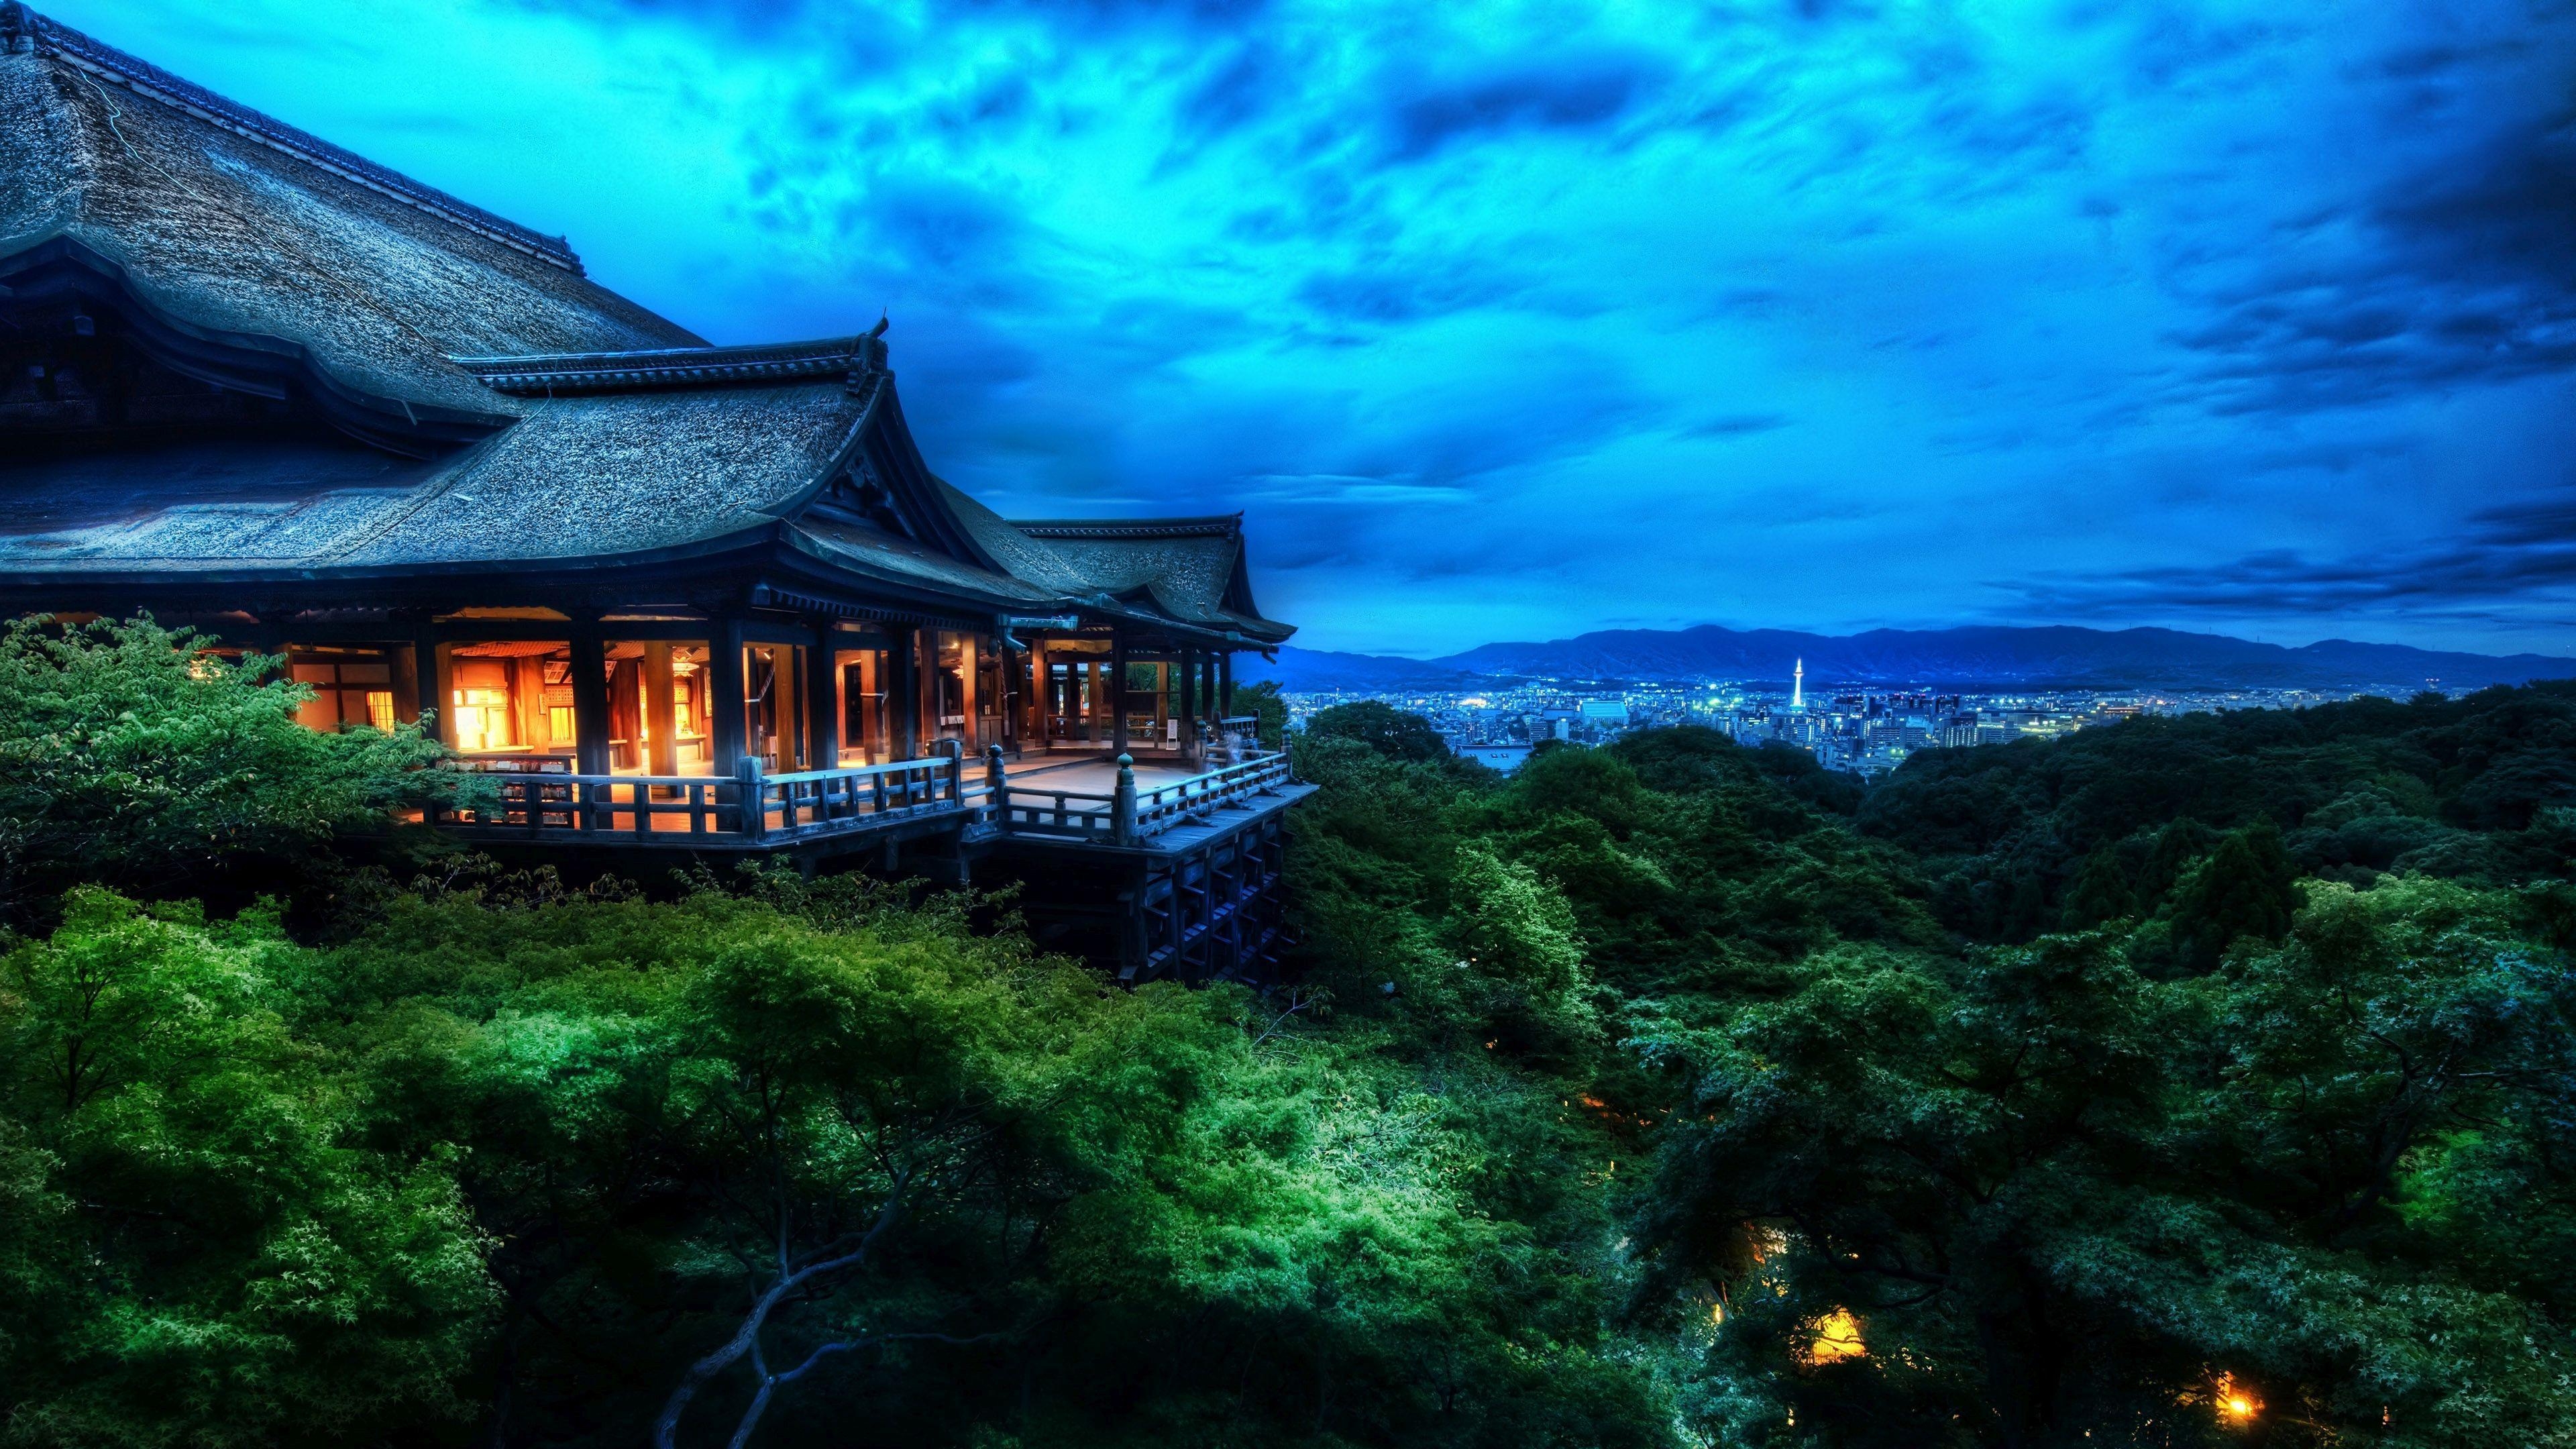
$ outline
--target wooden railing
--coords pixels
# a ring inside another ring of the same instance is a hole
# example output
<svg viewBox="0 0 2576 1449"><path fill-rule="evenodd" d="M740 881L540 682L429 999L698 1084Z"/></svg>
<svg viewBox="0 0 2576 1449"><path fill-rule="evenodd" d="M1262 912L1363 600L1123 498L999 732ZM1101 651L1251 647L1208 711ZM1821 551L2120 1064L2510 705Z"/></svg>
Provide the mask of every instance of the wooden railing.
<svg viewBox="0 0 2576 1449"><path fill-rule="evenodd" d="M1148 789L1137 786L1130 757L1121 756L1115 785L1108 795L1010 782L998 750L989 751L983 785L968 788L968 797L980 802L990 823L1003 833L1124 845L1137 844L1197 816L1272 792L1290 781L1289 758L1283 753L1269 754Z"/></svg>
<svg viewBox="0 0 2576 1449"><path fill-rule="evenodd" d="M769 843L873 829L932 815L967 815L960 757L951 755L878 765L767 775L757 759L747 759L735 776L663 776L518 772L495 774L500 799L493 808L444 812L439 823L478 834L546 838L584 837L604 843L736 843Z"/></svg>
<svg viewBox="0 0 2576 1449"><path fill-rule="evenodd" d="M751 758L732 776L591 775L534 770L493 772L499 800L481 808L443 811L437 823L479 836L624 844L770 845L877 830L935 817L952 817L1004 833L1046 839L1134 845L1207 813L1276 791L1291 778L1285 753L1262 754L1205 773L1150 787L1139 787L1129 758L1122 755L1112 789L1104 794L1010 781L998 747L989 751L981 779L970 780L953 745L937 756L878 765L769 775Z"/></svg>
<svg viewBox="0 0 2576 1449"><path fill-rule="evenodd" d="M1215 723L1219 740L1231 746L1238 760L1249 760L1262 751L1259 735L1259 718L1252 716L1222 718Z"/></svg>

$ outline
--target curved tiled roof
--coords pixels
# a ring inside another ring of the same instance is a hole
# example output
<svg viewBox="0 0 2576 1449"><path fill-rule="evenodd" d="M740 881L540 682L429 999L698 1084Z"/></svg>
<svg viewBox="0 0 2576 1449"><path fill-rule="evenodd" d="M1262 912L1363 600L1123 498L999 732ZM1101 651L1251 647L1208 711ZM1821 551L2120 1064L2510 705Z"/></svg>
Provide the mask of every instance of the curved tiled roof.
<svg viewBox="0 0 2576 1449"><path fill-rule="evenodd" d="M568 246L336 147L0 0L0 272L52 286L111 287L142 345L201 350L259 369L292 362L306 385L357 400L355 410L321 408L331 423L385 448L452 453L417 463L313 435L35 460L0 450L0 571L44 575L396 572L663 556L763 537L855 577L1005 612L1075 610L1141 623L1160 619L1269 644L1293 632L1252 608L1238 517L1013 524L927 472L895 407L880 335L721 349L588 280ZM891 466L916 539L898 536L816 502L835 482Z"/></svg>
<svg viewBox="0 0 2576 1449"><path fill-rule="evenodd" d="M354 392L426 405L497 414L516 410L448 356L578 352L704 346L696 335L589 281L559 239L548 239L219 98L11 4L0 11L0 231L0 257L63 237L108 260L159 315L208 332L286 339Z"/></svg>
<svg viewBox="0 0 2576 1449"><path fill-rule="evenodd" d="M104 489L86 515L60 518L58 527L0 538L0 565L19 570L360 569L599 558L691 547L771 525L834 466L864 408L864 401L837 383L576 398L541 402L511 427L438 463L407 466L389 478L286 496L242 496L242 488L209 487L200 497L172 491L177 480L141 483L126 494ZM100 466L94 457L49 465L68 487Z"/></svg>
<svg viewBox="0 0 2576 1449"><path fill-rule="evenodd" d="M1261 643L1285 640L1294 628L1262 618L1251 603L1239 514L1208 517L1127 520L1025 520L1012 523L1018 533L1042 545L1099 589L1118 596L1143 595L1175 619L1219 630L1233 630Z"/></svg>

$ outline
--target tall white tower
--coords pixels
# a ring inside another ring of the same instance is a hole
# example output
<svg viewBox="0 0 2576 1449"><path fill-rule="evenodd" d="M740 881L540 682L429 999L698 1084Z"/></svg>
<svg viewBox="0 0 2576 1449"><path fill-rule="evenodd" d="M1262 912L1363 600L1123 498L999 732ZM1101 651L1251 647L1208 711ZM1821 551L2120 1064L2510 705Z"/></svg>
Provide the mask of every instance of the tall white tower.
<svg viewBox="0 0 2576 1449"><path fill-rule="evenodd" d="M1797 658L1793 676L1793 695L1789 706L1792 711L1803 711L1803 656Z"/></svg>

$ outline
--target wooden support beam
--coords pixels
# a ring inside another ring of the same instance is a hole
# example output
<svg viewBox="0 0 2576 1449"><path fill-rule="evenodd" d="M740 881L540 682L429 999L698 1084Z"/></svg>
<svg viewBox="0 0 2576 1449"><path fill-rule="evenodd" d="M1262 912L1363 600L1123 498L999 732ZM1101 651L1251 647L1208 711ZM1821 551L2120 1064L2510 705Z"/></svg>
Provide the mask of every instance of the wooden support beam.
<svg viewBox="0 0 2576 1449"><path fill-rule="evenodd" d="M1127 633L1122 629L1113 630L1110 676L1107 688L1112 725L1112 747L1122 755L1130 752L1130 745L1126 706L1128 663Z"/></svg>
<svg viewBox="0 0 2576 1449"><path fill-rule="evenodd" d="M909 759L921 756L922 733L921 720L922 669L920 655L930 631L916 627L897 632L888 659L894 673L887 690L890 759Z"/></svg>
<svg viewBox="0 0 2576 1449"><path fill-rule="evenodd" d="M1180 653L1181 683L1177 708L1182 722L1180 744L1186 758L1194 761L1199 758L1200 739L1198 717L1198 656L1196 652L1185 648Z"/></svg>
<svg viewBox="0 0 2576 1449"><path fill-rule="evenodd" d="M1023 749L1035 748L1042 751L1050 745L1049 717L1054 701L1044 638L1032 637L1028 654L1030 686L1021 742Z"/></svg>
<svg viewBox="0 0 2576 1449"><path fill-rule="evenodd" d="M646 773L667 777L678 774L677 712L674 700L676 679L672 665L674 648L670 642L657 640L644 643L642 670L644 697L643 719L648 742L645 758Z"/></svg>
<svg viewBox="0 0 2576 1449"><path fill-rule="evenodd" d="M415 662L421 706L433 719L435 737L453 749L456 741L448 661L445 651L447 647L439 641L433 629L424 622L417 634L415 642Z"/></svg>
<svg viewBox="0 0 2576 1449"><path fill-rule="evenodd" d="M409 644L397 643L386 647L397 721L414 721L419 720L424 700L417 647Z"/></svg>
<svg viewBox="0 0 2576 1449"><path fill-rule="evenodd" d="M712 773L720 778L734 776L747 749L743 632L740 618L728 616L711 621L708 675L708 731Z"/></svg>
<svg viewBox="0 0 2576 1449"><path fill-rule="evenodd" d="M821 771L839 766L843 710L840 675L831 631L827 628L820 631L821 645L805 649L807 684L804 693L809 726L808 768Z"/></svg>
<svg viewBox="0 0 2576 1449"><path fill-rule="evenodd" d="M914 755L927 758L943 726L938 689L938 629L923 627L914 631L911 701L915 726Z"/></svg>
<svg viewBox="0 0 2576 1449"><path fill-rule="evenodd" d="M601 776L611 772L610 740L612 733L607 685L605 647L596 621L575 621L569 643L569 661L575 717L577 772Z"/></svg>

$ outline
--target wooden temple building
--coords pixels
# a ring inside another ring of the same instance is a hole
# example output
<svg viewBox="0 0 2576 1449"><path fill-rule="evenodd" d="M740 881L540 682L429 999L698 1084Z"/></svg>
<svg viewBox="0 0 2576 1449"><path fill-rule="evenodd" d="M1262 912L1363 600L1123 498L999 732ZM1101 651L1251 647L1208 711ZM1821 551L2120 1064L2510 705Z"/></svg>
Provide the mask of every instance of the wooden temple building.
<svg viewBox="0 0 2576 1449"><path fill-rule="evenodd" d="M462 760L499 778L499 804L434 823L497 848L634 867L656 858L757 853L1022 882L1041 938L1138 976L1252 973L1278 950L1281 817L1305 788L1225 710L1235 653L1273 649L1292 632L1254 604L1239 517L1008 521L936 476L907 430L883 333L722 348L594 283L563 239L536 234L7 3L0 5L0 610L77 617L149 614L288 661L318 730L426 720Z"/></svg>

